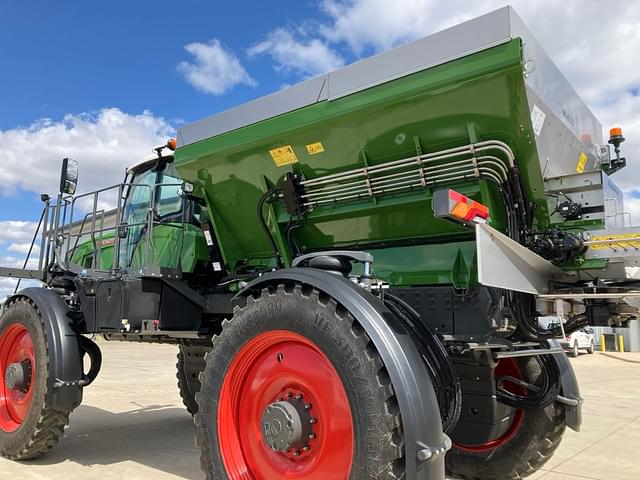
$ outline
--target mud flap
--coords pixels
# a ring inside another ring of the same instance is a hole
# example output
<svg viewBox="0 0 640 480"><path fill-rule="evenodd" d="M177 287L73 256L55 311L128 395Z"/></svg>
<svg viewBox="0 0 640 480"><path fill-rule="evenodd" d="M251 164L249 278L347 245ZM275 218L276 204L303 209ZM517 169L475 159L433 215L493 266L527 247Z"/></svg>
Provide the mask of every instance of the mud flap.
<svg viewBox="0 0 640 480"><path fill-rule="evenodd" d="M47 386L46 403L50 408L61 411L70 411L79 406L82 400L82 389L80 385L83 375L82 355L77 335L72 328L72 320L68 315L70 310L57 293L48 289L35 287L23 289L11 298L26 297L33 301L42 315L44 324L49 354L51 374Z"/></svg>
<svg viewBox="0 0 640 480"><path fill-rule="evenodd" d="M569 360L565 352L552 355L559 369L563 400L562 402L565 406L566 425L576 432L580 431L580 427L582 422L582 406L583 400L580 394L577 378ZM558 339L549 340L550 347L554 348L563 348Z"/></svg>
<svg viewBox="0 0 640 480"><path fill-rule="evenodd" d="M349 311L365 330L380 354L388 371L398 400L405 438L406 472L406 480L445 480L444 456L451 445L450 439L443 433L439 409L431 380L423 360L406 328L379 300L364 289L345 278L329 272L308 268L293 268L280 270L266 274L247 286L237 296L247 296L250 292L278 282L293 281L309 285L329 295Z"/></svg>

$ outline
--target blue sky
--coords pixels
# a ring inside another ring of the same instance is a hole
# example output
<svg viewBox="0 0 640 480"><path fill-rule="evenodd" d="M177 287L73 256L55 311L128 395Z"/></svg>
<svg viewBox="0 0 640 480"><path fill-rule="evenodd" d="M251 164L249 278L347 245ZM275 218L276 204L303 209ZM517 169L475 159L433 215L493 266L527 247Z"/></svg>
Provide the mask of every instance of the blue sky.
<svg viewBox="0 0 640 480"><path fill-rule="evenodd" d="M279 86L284 80L264 58L255 58L250 62L251 74L260 80L255 87L237 88L230 95L204 96L186 83L176 69L177 63L191 59L183 46L193 42L204 42L218 37L230 51L242 52L285 19L293 24L307 18L313 9L307 1L250 2L162 1L141 0L100 2L71 0L59 2L25 0L18 2L6 2L3 7L3 26L0 30L0 52L7 75L3 75L4 87L0 93L0 130L29 125L37 118L46 117L56 120L71 112L89 112L114 105L127 112L150 110L156 115L171 119L194 120L266 93ZM273 16L273 3L279 4L281 15Z"/></svg>
<svg viewBox="0 0 640 480"><path fill-rule="evenodd" d="M135 161L174 132L177 126L231 107L307 78L503 6L505 1L431 0L279 0L267 2L240 0L225 2L208 0L162 1L143 0L79 1L23 0L3 3L0 37L1 79L0 108L0 264L18 262L40 210L39 192L55 190L60 159L68 155L80 161L80 189L85 190L119 182L125 166ZM628 193L631 211L640 213L637 186L640 182L640 168L634 167L634 153L640 153L640 95L640 66L630 61L640 50L640 1L618 0L616 4L625 15L603 14L600 0L539 0L535 2L515 0L511 3L571 82L607 128L621 124L629 141L623 145L631 166L617 179ZM0 279L0 298L9 284Z"/></svg>
<svg viewBox="0 0 640 480"><path fill-rule="evenodd" d="M69 114L93 112L112 106L129 113L141 113L147 109L173 126L203 117L273 91L285 83L298 81L299 75L277 73L267 58L253 57L250 63L251 74L261 80L252 86L244 85L225 95L205 95L186 82L175 66L192 58L184 48L187 44L219 38L226 50L243 52L284 19L293 24L306 18L311 10L320 13L310 1L278 1L283 16L274 17L269 2L144 1L126 1L92 2L72 0L61 3L29 0L20 2L7 2L3 7L3 26L0 30L0 54L3 59L3 87L0 91L0 132L27 126L43 117L58 122ZM9 195L0 195L0 220L33 219L41 205L33 190L20 188Z"/></svg>

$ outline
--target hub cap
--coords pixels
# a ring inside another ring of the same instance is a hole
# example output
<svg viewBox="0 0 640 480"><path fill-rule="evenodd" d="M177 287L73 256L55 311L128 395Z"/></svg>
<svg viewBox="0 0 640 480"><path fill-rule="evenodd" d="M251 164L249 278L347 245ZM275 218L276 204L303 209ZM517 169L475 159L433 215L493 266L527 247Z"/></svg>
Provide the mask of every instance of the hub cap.
<svg viewBox="0 0 640 480"><path fill-rule="evenodd" d="M262 433L265 443L277 452L287 452L291 450L310 449L308 444L313 434L312 426L314 421L309 412L311 404L304 405L301 393L295 397L289 392L288 400L275 402L267 406L262 417Z"/></svg>
<svg viewBox="0 0 640 480"><path fill-rule="evenodd" d="M24 393L27 393L29 388L31 378L31 364L29 360L24 360L21 362L8 365L5 376L5 383L7 388L11 390L18 390Z"/></svg>
<svg viewBox="0 0 640 480"><path fill-rule="evenodd" d="M222 386L218 411L218 436L221 454L229 480L270 480L279 478L312 480L344 480L349 477L352 465L354 434L350 405L342 382L331 362L314 343L302 336L288 331L273 331L256 336L242 347L229 366Z"/></svg>
<svg viewBox="0 0 640 480"><path fill-rule="evenodd" d="M18 429L28 414L31 406L33 395L33 377L35 373L35 351L32 338L24 325L14 324L7 327L0 335L0 378L0 430L7 432L12 432Z"/></svg>

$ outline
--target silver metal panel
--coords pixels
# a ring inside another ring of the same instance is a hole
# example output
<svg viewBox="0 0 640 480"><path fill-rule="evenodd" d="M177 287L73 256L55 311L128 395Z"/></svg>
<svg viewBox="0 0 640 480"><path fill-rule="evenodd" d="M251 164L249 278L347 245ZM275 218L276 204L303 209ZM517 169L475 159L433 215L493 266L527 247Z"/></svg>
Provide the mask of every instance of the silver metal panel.
<svg viewBox="0 0 640 480"><path fill-rule="evenodd" d="M593 299L591 300L606 299L622 299L627 298L640 297L640 292L636 292L628 291L630 292L618 293L566 293L544 294L538 295L539 298L548 300L555 299L578 300Z"/></svg>
<svg viewBox="0 0 640 480"><path fill-rule="evenodd" d="M600 150L594 143L581 141L579 137L570 129L565 120L561 117L531 88L527 86L527 96L530 112L537 110L544 114L544 121L538 134L534 130L534 135L542 174L544 179L576 174L579 160L582 153L586 154L588 159L584 168L585 172L597 170L601 162L595 153Z"/></svg>
<svg viewBox="0 0 640 480"><path fill-rule="evenodd" d="M605 205L605 229L615 228L619 228L627 226L632 226L633 222L629 213L624 210L624 194L620 188L611 177L604 173L602 175L603 192Z"/></svg>
<svg viewBox="0 0 640 480"><path fill-rule="evenodd" d="M602 190L602 173L598 171L596 172L590 172L582 174L578 174L566 175L547 179L545 183L545 190L549 192L563 191L566 192L572 192L597 189Z"/></svg>
<svg viewBox="0 0 640 480"><path fill-rule="evenodd" d="M331 73L329 85L329 99L339 98L356 92L454 60L509 41L512 37L510 30L510 7L505 7L500 9L404 45L363 60Z"/></svg>
<svg viewBox="0 0 640 480"><path fill-rule="evenodd" d="M564 280L571 278L562 270L543 258L488 225L478 223L476 227L476 246L478 265L478 279L481 284L513 291L535 294L547 293L549 289L549 281L554 280Z"/></svg>
<svg viewBox="0 0 640 480"><path fill-rule="evenodd" d="M184 146L328 99L334 99L384 83L509 41L512 37L510 30L511 7L506 7L410 43L344 67L333 72L309 80L183 127L178 130L177 146Z"/></svg>
<svg viewBox="0 0 640 480"><path fill-rule="evenodd" d="M190 144L227 132L285 113L328 99L327 90L328 75L323 75L285 89L257 99L226 111L206 118L178 129L177 138L178 147Z"/></svg>
<svg viewBox="0 0 640 480"><path fill-rule="evenodd" d="M23 279L27 279L42 280L44 277L44 272L40 270L33 270L16 268L0 267L0 277L6 277ZM2 303L0 300L0 304Z"/></svg>
<svg viewBox="0 0 640 480"><path fill-rule="evenodd" d="M523 39L525 65L529 65L532 69L527 69L526 84L567 126L578 139L587 134L591 136L591 142L602 145L602 126L595 116L553 62L513 9L510 9L511 35Z"/></svg>

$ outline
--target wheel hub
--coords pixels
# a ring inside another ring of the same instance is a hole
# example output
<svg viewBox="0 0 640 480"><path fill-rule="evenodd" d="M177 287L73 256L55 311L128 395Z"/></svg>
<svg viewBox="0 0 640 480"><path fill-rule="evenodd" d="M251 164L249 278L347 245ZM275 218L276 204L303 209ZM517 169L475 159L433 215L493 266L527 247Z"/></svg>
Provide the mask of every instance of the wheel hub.
<svg viewBox="0 0 640 480"><path fill-rule="evenodd" d="M308 441L313 437L312 426L317 420L310 415L311 404L304 404L303 396L299 394L286 400L279 400L268 405L264 411L261 421L263 439L274 451L283 453L292 450L299 454L300 449L309 450Z"/></svg>
<svg viewBox="0 0 640 480"><path fill-rule="evenodd" d="M31 379L31 363L27 360L9 364L6 369L5 374L5 384L8 389L13 390L17 390L25 393L28 391Z"/></svg>
<svg viewBox="0 0 640 480"><path fill-rule="evenodd" d="M34 385L37 374L36 354L33 339L25 325L16 322L8 325L0 333L0 431L7 433L16 431L28 415L30 411L35 389Z"/></svg>
<svg viewBox="0 0 640 480"><path fill-rule="evenodd" d="M354 446L354 431L349 401L340 376L331 362L316 344L299 334L283 330L273 330L254 337L242 346L227 369L221 390L217 414L218 422L218 438L223 462L229 478L261 480L285 479L294 480L343 480L350 477Z"/></svg>

